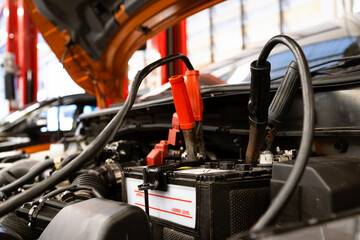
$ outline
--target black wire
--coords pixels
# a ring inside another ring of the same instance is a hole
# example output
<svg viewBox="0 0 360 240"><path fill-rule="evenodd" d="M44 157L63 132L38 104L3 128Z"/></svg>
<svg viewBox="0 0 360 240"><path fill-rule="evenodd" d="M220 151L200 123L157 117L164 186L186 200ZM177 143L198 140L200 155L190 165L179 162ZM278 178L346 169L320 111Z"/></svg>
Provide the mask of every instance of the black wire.
<svg viewBox="0 0 360 240"><path fill-rule="evenodd" d="M40 182L32 188L18 194L6 201L0 204L0 217L8 213L21 205L25 202L29 201L38 196L46 190L54 186L68 177L80 169L85 163L94 158L94 157L105 145L108 142L112 139L122 124L126 115L130 110L135 101L138 89L143 79L152 71L156 68L174 61L179 60L183 61L189 70L195 70L187 57L181 54L175 54L156 61L150 64L136 74L127 99L122 107L110 122L102 131L90 144L87 149L82 152L74 159L62 168L48 178Z"/></svg>
<svg viewBox="0 0 360 240"><path fill-rule="evenodd" d="M276 196L267 210L251 229L251 231L258 231L272 223L274 221L289 199L294 191L302 176L305 169L312 145L314 124L314 98L312 88L312 80L306 58L301 48L294 40L287 36L283 35L278 35L268 41L260 53L257 63L259 66L264 65L267 58L274 47L278 44L283 44L287 46L294 55L298 64L301 83L302 84L303 110L303 122L302 137L299 152L293 168L285 184Z"/></svg>
<svg viewBox="0 0 360 240"><path fill-rule="evenodd" d="M43 199L45 199L53 197L65 191L70 190L68 191L76 189L76 186L74 185L67 185L69 186L60 187L52 191L41 197Z"/></svg>
<svg viewBox="0 0 360 240"><path fill-rule="evenodd" d="M29 172L24 175L16 180L0 188L0 192L4 193L6 195L17 189L32 180L38 175L42 173L43 171L52 167L53 167L53 160L46 160L36 164L36 165L29 170Z"/></svg>

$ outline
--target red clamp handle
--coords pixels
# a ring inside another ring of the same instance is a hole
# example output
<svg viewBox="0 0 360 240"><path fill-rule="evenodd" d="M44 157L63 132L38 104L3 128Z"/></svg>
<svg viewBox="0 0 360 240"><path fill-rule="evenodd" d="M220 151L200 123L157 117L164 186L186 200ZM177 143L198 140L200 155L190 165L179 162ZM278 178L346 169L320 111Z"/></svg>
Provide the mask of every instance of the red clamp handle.
<svg viewBox="0 0 360 240"><path fill-rule="evenodd" d="M197 70L189 70L185 72L186 84L187 91L189 96L190 103L192 108L193 114L195 121L202 121L203 119L203 109L204 109L203 105L203 101L201 97L200 85L199 78L199 71Z"/></svg>
<svg viewBox="0 0 360 240"><path fill-rule="evenodd" d="M186 88L184 81L184 79L182 75L176 75L169 78L169 83L170 81L172 91L175 108L177 113L180 124L180 128L183 129L191 129L195 127L196 126L192 111L191 106Z"/></svg>

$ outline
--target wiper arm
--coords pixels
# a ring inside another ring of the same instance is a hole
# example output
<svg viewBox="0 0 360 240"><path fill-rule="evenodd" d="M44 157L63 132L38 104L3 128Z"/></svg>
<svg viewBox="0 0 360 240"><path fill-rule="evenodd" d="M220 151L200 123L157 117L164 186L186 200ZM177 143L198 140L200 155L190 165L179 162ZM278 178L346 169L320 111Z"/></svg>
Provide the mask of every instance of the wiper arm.
<svg viewBox="0 0 360 240"><path fill-rule="evenodd" d="M328 74L323 71L331 70L339 68L347 68L360 65L360 55L355 55L353 56L352 56L340 58L330 60L308 67L311 69L317 68L319 69L311 71L311 76L313 77L320 74ZM344 62L342 63L333 65L321 68L319 68L317 67L320 67L334 62ZM275 81L283 78L285 76L281 76L271 80L271 81Z"/></svg>
<svg viewBox="0 0 360 240"><path fill-rule="evenodd" d="M352 56L346 57L334 59L323 62L322 63L311 66L310 65L310 69L316 68L333 62L341 62L343 61L348 62L346 61L360 60L360 55L356 55ZM333 66L337 66L344 65L344 63L342 64L333 65ZM358 65L357 63L356 65ZM318 68L317 70L319 70Z"/></svg>
<svg viewBox="0 0 360 240"><path fill-rule="evenodd" d="M360 56L357 56L352 58L343 60L341 61L345 61L343 63L325 67L317 69L318 70L311 71L311 76L313 77L317 75L322 74L331 75L331 72L327 72L330 70L340 69L344 69L352 67L359 66L360 64ZM354 71L354 69L349 70L352 71Z"/></svg>

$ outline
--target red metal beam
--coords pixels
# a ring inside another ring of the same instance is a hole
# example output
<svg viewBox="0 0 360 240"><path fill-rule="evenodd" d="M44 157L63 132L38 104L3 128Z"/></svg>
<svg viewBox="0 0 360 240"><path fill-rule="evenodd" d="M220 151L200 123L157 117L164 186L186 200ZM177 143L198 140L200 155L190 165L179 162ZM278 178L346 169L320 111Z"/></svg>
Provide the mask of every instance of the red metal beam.
<svg viewBox="0 0 360 240"><path fill-rule="evenodd" d="M18 0L17 18L18 24L18 62L20 69L20 87L22 94L22 101L23 105L32 102L36 101L37 87L37 31L36 27L33 23L25 7L24 0Z"/></svg>
<svg viewBox="0 0 360 240"><path fill-rule="evenodd" d="M161 59L162 58L167 56L167 44L166 46L167 39L166 32L165 30L161 32L154 38L157 38L157 42L158 50L160 54ZM161 67L161 83L162 85L168 82L167 66L166 65Z"/></svg>
<svg viewBox="0 0 360 240"><path fill-rule="evenodd" d="M178 53L183 53L181 54L187 55L187 38L186 23L186 19L183 20L179 22L181 23L178 24L179 28L179 46L178 44L179 48ZM181 74L183 74L185 73L187 69L184 63L181 62Z"/></svg>
<svg viewBox="0 0 360 240"><path fill-rule="evenodd" d="M173 35L170 35L166 42L167 44L167 51L168 49L167 55L176 54L181 53L185 55L187 54L187 44L186 23L186 19L184 19L170 28L168 33ZM185 74L186 68L185 64L180 61L178 61L173 64L173 72L170 74L176 75L180 75ZM172 76L167 76L170 77Z"/></svg>
<svg viewBox="0 0 360 240"><path fill-rule="evenodd" d="M165 57L172 54L181 53L185 55L187 54L187 47L186 22L186 18L177 24L171 27L170 31L167 31L172 34L169 39L166 31L163 31L151 39L153 47L157 48L161 58ZM168 66L161 66L161 84L167 83L170 76L168 76ZM186 66L182 63L174 64L174 74L184 74L186 70ZM171 49L171 52L168 50ZM169 47L170 45L171 43L171 47Z"/></svg>
<svg viewBox="0 0 360 240"><path fill-rule="evenodd" d="M17 7L17 1L11 0L5 0L4 3L4 7L3 14L5 19L6 25L7 37L6 52L14 54L15 58L15 65L18 65L18 35L17 14L18 5ZM10 100L9 103L9 110L10 112L14 110L13 106L12 105L12 100ZM17 78L15 76L14 83L15 87L18 86Z"/></svg>
<svg viewBox="0 0 360 240"><path fill-rule="evenodd" d="M123 96L126 101L128 94L128 79L126 75L124 78L124 80L123 85L124 83L123 90Z"/></svg>
<svg viewBox="0 0 360 240"><path fill-rule="evenodd" d="M6 48L6 52L8 52L12 53L16 55L18 54L18 39L17 12L17 2L12 0L5 0L4 5L4 15L6 23L6 28L8 35ZM17 64L17 59L16 62Z"/></svg>

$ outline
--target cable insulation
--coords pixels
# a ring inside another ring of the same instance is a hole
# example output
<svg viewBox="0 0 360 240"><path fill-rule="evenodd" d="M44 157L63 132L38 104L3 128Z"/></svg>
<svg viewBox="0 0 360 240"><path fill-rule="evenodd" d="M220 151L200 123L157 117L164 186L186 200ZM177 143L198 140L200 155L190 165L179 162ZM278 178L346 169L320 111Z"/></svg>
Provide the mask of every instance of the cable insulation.
<svg viewBox="0 0 360 240"><path fill-rule="evenodd" d="M315 117L314 112L314 100L311 75L309 69L305 56L301 48L294 40L287 36L283 35L278 35L269 40L260 53L257 63L261 65L265 64L267 58L274 47L278 44L282 44L288 47L294 55L298 64L299 68L300 79L302 87L303 107L303 123L302 136L298 155L293 168L286 182L274 199L265 213L250 230L253 231L257 231L273 223L276 218L287 202L295 190L303 174L309 157L313 139L314 125L314 121Z"/></svg>
<svg viewBox="0 0 360 240"><path fill-rule="evenodd" d="M46 160L38 163L29 170L29 172L12 182L0 188L0 192L4 193L6 195L16 190L35 178L37 176L47 169L48 169L54 166L53 160Z"/></svg>

